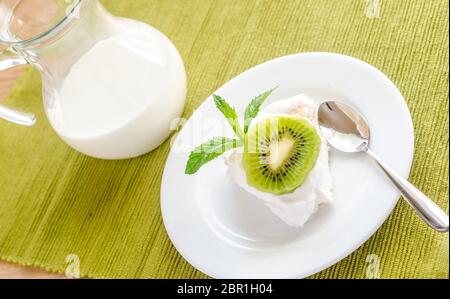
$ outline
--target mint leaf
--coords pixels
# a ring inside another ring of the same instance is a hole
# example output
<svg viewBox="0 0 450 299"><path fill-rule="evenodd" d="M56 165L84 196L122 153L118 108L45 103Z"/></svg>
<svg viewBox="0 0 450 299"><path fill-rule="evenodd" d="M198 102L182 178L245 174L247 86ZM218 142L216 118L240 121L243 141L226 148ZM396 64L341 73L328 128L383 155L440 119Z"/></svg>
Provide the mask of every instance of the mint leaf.
<svg viewBox="0 0 450 299"><path fill-rule="evenodd" d="M217 95L213 95L215 105L222 113L224 115L231 126L236 135L242 140L244 139L244 134L241 127L239 123L238 116L234 108L233 108L221 97Z"/></svg>
<svg viewBox="0 0 450 299"><path fill-rule="evenodd" d="M204 164L216 158L221 155L227 151L237 147L242 146L242 141L240 140L223 137L215 137L202 144L195 148L190 154L188 161L186 165L185 174L193 174L197 172Z"/></svg>
<svg viewBox="0 0 450 299"><path fill-rule="evenodd" d="M253 98L246 108L245 113L244 129L244 133L247 133L249 127L252 120L256 117L259 112L261 106L264 102L270 95L278 86L277 86Z"/></svg>

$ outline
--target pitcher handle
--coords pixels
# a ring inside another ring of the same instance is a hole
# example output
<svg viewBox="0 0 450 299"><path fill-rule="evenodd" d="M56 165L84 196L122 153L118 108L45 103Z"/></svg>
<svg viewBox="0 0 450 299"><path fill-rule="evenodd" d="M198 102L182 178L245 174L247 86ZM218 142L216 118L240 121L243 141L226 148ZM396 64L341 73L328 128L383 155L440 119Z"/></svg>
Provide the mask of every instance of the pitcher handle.
<svg viewBox="0 0 450 299"><path fill-rule="evenodd" d="M0 118L4 119L9 121L20 125L31 126L35 124L36 118L34 114L12 109L0 104ZM25 59L18 57L8 58L0 60L0 71L6 70L16 66L28 64L28 63Z"/></svg>

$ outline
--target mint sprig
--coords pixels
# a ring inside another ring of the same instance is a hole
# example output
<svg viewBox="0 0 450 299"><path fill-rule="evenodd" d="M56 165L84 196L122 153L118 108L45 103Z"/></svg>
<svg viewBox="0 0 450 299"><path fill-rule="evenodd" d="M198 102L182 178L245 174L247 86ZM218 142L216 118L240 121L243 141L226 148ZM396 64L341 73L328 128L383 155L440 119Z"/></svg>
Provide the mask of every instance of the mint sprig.
<svg viewBox="0 0 450 299"><path fill-rule="evenodd" d="M186 174L194 174L199 170L201 166L214 159L221 155L227 151L240 146L243 144L242 140L228 138L226 137L215 137L195 148L191 153L188 160L185 171Z"/></svg>
<svg viewBox="0 0 450 299"><path fill-rule="evenodd" d="M187 174L194 174L205 164L232 149L243 146L245 137L251 122L255 118L259 112L260 108L264 102L272 93L277 87L275 87L253 98L246 108L245 112L244 131L239 123L238 116L235 109L228 104L225 99L217 95L213 95L214 102L216 106L223 114L233 129L234 132L238 139L223 137L215 137L196 147L190 154L186 165L185 172Z"/></svg>
<svg viewBox="0 0 450 299"><path fill-rule="evenodd" d="M251 100L249 104L246 108L245 113L244 129L244 133L248 133L247 132L252 120L256 117L259 112L260 108L264 102L278 86L277 86L255 97Z"/></svg>
<svg viewBox="0 0 450 299"><path fill-rule="evenodd" d="M238 116L234 108L229 105L223 98L217 95L213 95L214 102L216 106L222 113L226 118L235 133L239 138L239 139L243 140L244 136L244 134L242 129L239 123Z"/></svg>

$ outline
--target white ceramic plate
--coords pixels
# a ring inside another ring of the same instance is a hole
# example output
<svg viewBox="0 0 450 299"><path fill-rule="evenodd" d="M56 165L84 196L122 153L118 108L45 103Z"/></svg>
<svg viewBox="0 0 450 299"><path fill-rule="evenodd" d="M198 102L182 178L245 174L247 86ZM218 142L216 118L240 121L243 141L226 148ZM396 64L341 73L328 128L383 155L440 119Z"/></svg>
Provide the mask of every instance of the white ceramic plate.
<svg viewBox="0 0 450 299"><path fill-rule="evenodd" d="M399 194L370 159L362 154L344 154L331 150L330 164L335 186L335 204L322 206L316 215L302 228L295 229L287 226L275 216L258 200L231 183L225 175L226 168L221 157L202 167L195 175L185 175L184 170L189 153L192 148L212 136L233 136L232 131L209 97L196 111L172 143L172 148L163 174L161 192L161 205L164 224L171 240L182 256L197 269L215 278L298 278L307 276L329 267L351 253L370 237L383 223L396 204ZM408 177L413 155L413 127L409 111L401 94L391 81L378 70L366 63L351 57L329 53L306 53L282 57L259 65L236 77L215 92L235 106L241 118L250 98L276 85L280 86L265 104L302 93L320 101L331 99L349 103L361 111L371 125L371 149L403 176Z"/></svg>

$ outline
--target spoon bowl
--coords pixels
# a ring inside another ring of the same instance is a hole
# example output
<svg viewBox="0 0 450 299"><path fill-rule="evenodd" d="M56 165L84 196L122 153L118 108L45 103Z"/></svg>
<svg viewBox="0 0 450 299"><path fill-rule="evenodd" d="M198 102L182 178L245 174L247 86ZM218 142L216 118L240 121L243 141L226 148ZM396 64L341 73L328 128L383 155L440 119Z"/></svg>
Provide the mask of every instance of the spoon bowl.
<svg viewBox="0 0 450 299"><path fill-rule="evenodd" d="M355 152L366 151L368 148L370 136L370 131L367 122L363 116L350 106L346 104L333 101L323 102L319 107L318 118L323 135L324 134L330 145L341 151L350 153Z"/></svg>

